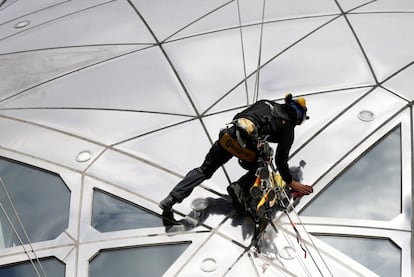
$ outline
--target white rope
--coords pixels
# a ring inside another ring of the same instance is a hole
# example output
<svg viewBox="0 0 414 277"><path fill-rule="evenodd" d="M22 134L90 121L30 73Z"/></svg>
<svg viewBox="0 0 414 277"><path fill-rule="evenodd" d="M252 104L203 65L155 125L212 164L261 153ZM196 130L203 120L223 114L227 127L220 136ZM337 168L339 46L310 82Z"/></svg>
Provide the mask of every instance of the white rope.
<svg viewBox="0 0 414 277"><path fill-rule="evenodd" d="M24 252L28 258L34 269L38 277L42 277L41 276L36 266L33 261L33 260L30 256L29 251L25 249L24 243L21 238L16 229L12 221L8 215L3 205L0 202L0 207L4 214L14 233L18 239L20 243L22 248L23 248Z"/></svg>
<svg viewBox="0 0 414 277"><path fill-rule="evenodd" d="M305 271L306 275L312 277L312 274L310 272L307 268L305 264L302 259L299 259L299 263L301 264L303 270ZM295 248L295 246L296 244L292 242L291 238L284 232L282 232L283 235L288 242L290 247ZM283 227L278 224L279 227L283 228Z"/></svg>
<svg viewBox="0 0 414 277"><path fill-rule="evenodd" d="M255 102L258 100L259 88L260 67L261 61L262 44L263 38L263 28L264 22L265 8L266 0L263 0L263 6L262 13L261 26L260 37L259 50L259 54L257 67L256 72L256 78L255 85L254 89L255 93L253 102Z"/></svg>
<svg viewBox="0 0 414 277"><path fill-rule="evenodd" d="M333 276L333 275L328 266L326 262L322 256L319 250L313 240L311 236L305 227L305 226L296 210L291 201L289 201L289 207L292 209L296 216L299 222L307 236L311 243L314 248L327 269L331 276ZM311 257L322 276L323 276L323 274L318 264L313 257L311 253L308 249L307 245L305 243L305 246L311 256ZM284 191L283 189L284 197L286 197L289 199L287 194L285 190ZM286 212L286 214L289 218L288 212Z"/></svg>
<svg viewBox="0 0 414 277"><path fill-rule="evenodd" d="M0 176L0 181L8 199L19 224L27 240L30 247L31 251L35 257L36 260L44 276L47 277L47 276L43 267L34 249L31 241L18 214L16 209L11 198L6 186L1 177ZM12 222L9 222L18 237L20 242L21 242L23 249L23 244L24 244L17 232ZM7 217L8 217L5 211L6 210L3 210ZM29 258L32 263L32 260L29 256ZM2 205L2 209L4 209L3 207ZM38 272L37 269L36 272Z"/></svg>
<svg viewBox="0 0 414 277"><path fill-rule="evenodd" d="M238 15L239 25L240 34L241 46L243 61L244 80L246 96L247 101L247 105L249 105L249 97L247 79L247 75L246 64L245 55L244 44L242 28L241 14L240 9L240 5L239 0L237 0Z"/></svg>

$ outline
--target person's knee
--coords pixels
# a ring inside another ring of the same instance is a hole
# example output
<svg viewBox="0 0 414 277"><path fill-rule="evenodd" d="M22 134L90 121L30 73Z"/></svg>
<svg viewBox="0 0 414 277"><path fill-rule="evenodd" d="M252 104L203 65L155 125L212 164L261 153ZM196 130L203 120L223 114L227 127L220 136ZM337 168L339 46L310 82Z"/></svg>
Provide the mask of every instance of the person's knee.
<svg viewBox="0 0 414 277"><path fill-rule="evenodd" d="M202 165L203 166L198 167L196 170L200 173L204 175L206 179L210 179L214 173L214 170L209 169L209 168Z"/></svg>

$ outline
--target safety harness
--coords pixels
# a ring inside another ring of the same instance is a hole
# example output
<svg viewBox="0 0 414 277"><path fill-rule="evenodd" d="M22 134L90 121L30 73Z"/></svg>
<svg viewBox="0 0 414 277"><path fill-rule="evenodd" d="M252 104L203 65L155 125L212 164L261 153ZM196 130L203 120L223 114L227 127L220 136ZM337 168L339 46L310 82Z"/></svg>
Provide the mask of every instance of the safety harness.
<svg viewBox="0 0 414 277"><path fill-rule="evenodd" d="M250 162L254 162L257 156L257 152L248 148L246 144L246 139L257 137L257 129L254 123L250 120L246 118L240 118L229 123L235 127L235 138L227 131L222 135L219 141L220 145L230 153L235 156L244 161Z"/></svg>
<svg viewBox="0 0 414 277"><path fill-rule="evenodd" d="M268 122L273 118L279 118L285 121L291 121L288 114L283 109L281 105L277 103L272 103L265 100L265 104L269 106L270 110L266 115L260 117L260 120L256 123L249 119L244 117L238 118L229 123L227 129L221 137L220 136L219 142L221 146L234 156L238 157L241 161L251 162L255 161L257 157L257 151L248 148L247 145L251 145L258 141L259 137L259 128ZM229 125L234 126L235 131L234 136L228 132Z"/></svg>

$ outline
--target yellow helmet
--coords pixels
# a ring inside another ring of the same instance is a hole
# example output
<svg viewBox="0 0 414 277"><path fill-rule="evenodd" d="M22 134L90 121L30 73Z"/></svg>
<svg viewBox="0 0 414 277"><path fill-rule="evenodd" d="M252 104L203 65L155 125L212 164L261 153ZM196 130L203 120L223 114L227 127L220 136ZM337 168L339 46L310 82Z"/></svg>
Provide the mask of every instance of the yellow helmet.
<svg viewBox="0 0 414 277"><path fill-rule="evenodd" d="M294 100L292 94L289 93L285 95L285 102L289 104L296 110L297 114L297 120L296 124L298 125L302 124L305 120L309 119L309 116L307 116L307 112L306 101L304 97L300 97L295 99Z"/></svg>
<svg viewBox="0 0 414 277"><path fill-rule="evenodd" d="M305 109L307 108L306 105L306 101L304 97L300 97L294 100L301 106L301 107Z"/></svg>

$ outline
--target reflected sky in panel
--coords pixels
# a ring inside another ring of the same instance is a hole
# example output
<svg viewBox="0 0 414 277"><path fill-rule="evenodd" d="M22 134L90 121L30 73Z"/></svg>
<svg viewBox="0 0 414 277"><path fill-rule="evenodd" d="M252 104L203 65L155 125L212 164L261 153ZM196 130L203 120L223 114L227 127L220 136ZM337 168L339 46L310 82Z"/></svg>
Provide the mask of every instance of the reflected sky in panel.
<svg viewBox="0 0 414 277"><path fill-rule="evenodd" d="M33 265L31 262L26 262L8 266L0 267L0 276L14 277L33 276L42 276L65 277L65 265L61 262L56 259L52 258L47 258L43 259L40 259L40 265L37 261L33 261Z"/></svg>
<svg viewBox="0 0 414 277"><path fill-rule="evenodd" d="M255 251L241 247L245 242L238 233L242 227L230 225L231 213L210 215L204 223L209 231L169 235L161 228L152 228L151 236L146 235L146 227L159 226L159 202L188 170L199 165L218 132L236 113L257 99L282 100L286 93L307 97L311 119L297 129L295 143L292 148L291 167L305 159L304 182L316 183L314 195L303 197L297 207L313 218L303 217L304 222L319 232L364 237L389 238L401 247L401 275L407 276L411 270L412 150L414 39L414 5L411 0L379 1L360 0L268 1L236 0L133 0L123 1L101 0L4 0L0 0L0 155L55 172L62 177L71 192L60 196L61 183L36 177L25 171L14 172L17 181L39 180L51 189L17 191L16 206L30 234L35 239L34 250L43 257L55 256L66 264L66 277L88 276L89 261L96 257L95 273L113 261L121 265L116 256L134 252L103 251L118 247L134 247L163 244L192 241L185 254L185 264L173 264L172 274L193 276L206 256L217 258L217 275L234 276L229 268L251 268L252 261L237 256ZM233 159L177 207L177 214L189 214L193 199L207 197L228 202L226 186L245 172ZM21 253L21 246L0 249L0 265L9 264ZM332 256L330 260L336 272L348 272L358 264L343 265ZM362 122L356 117L360 110L371 110L376 116L374 121ZM12 233L0 210L2 232L5 237ZM91 153L91 160L79 163L75 157L83 151ZM38 198L47 207L36 207L29 197ZM29 218L33 210L42 215L37 222ZM298 261L284 262L288 270L296 268ZM0 166L0 176L5 178L12 172ZM136 259L127 259L122 267L135 266ZM253 274L266 276L276 272L262 274L259 266ZM260 257L254 257L258 265L267 262ZM19 244L12 237L6 244ZM314 266L311 276L319 273ZM393 129L382 141L382 136ZM360 247L371 247L361 242ZM67 252L66 247L77 250ZM351 227L357 221L358 228Z"/></svg>
<svg viewBox="0 0 414 277"><path fill-rule="evenodd" d="M391 276L395 277L400 276L401 251L395 244L388 240L384 239L360 238L326 236L318 236L318 238L339 250L358 262L362 264L381 276Z"/></svg>
<svg viewBox="0 0 414 277"><path fill-rule="evenodd" d="M99 231L104 232L141 228L146 228L163 226L161 218L141 208L134 204L121 199L99 190L94 190L92 213L92 220L91 225Z"/></svg>
<svg viewBox="0 0 414 277"><path fill-rule="evenodd" d="M1 230L2 237L0 243L1 247L9 247L20 244L20 239L27 244L26 232L31 242L35 242L54 239L68 227L70 192L60 177L52 173L26 165L9 160L0 158L0 176L3 182L0 186L0 202L2 206L0 213ZM10 218L18 233L20 238L16 237L14 230L9 223L8 218ZM19 221L23 222L24 230L20 226ZM12 207L10 199L14 205ZM16 208L17 214L13 208Z"/></svg>
<svg viewBox="0 0 414 277"><path fill-rule="evenodd" d="M146 277L160 277L178 257L188 247L188 243L183 244L141 247L106 251L100 253L90 262L89 277L112 277L116 276L129 277L135 277L139 276Z"/></svg>
<svg viewBox="0 0 414 277"><path fill-rule="evenodd" d="M358 160L336 180L304 210L300 214L306 216L337 217L360 219L390 220L401 213L401 151L400 136L401 132L400 128L396 128L381 141Z"/></svg>

